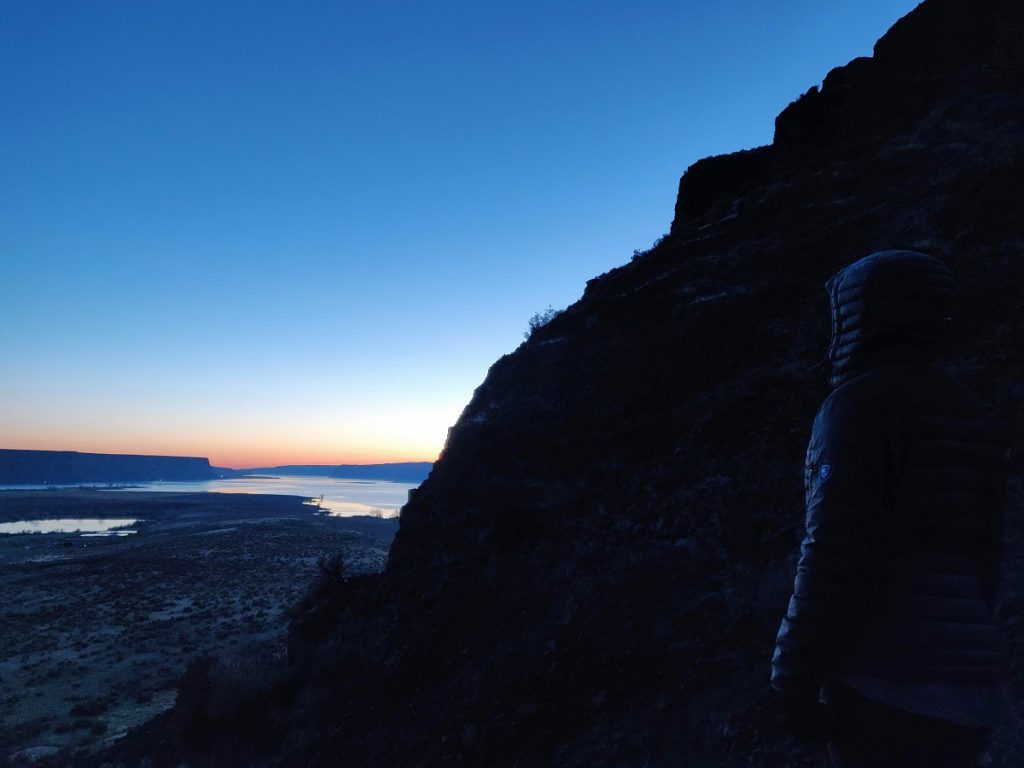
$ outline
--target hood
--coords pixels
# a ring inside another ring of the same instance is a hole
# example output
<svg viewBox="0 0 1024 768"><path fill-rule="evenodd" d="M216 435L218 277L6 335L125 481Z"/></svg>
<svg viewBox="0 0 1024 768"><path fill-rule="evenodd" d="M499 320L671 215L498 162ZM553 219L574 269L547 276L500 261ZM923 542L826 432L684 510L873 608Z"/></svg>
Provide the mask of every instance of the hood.
<svg viewBox="0 0 1024 768"><path fill-rule="evenodd" d="M830 383L835 387L873 368L892 362L934 359L947 336L954 284L952 273L940 259L915 251L884 251L871 254L843 268L826 283L831 305L832 324L828 360L831 369Z"/></svg>

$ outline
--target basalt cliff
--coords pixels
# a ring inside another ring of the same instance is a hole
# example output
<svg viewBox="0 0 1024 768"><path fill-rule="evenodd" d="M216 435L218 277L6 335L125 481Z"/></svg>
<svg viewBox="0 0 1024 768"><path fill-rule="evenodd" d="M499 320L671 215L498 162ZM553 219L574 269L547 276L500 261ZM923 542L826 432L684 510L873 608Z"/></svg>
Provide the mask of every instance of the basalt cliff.
<svg viewBox="0 0 1024 768"><path fill-rule="evenodd" d="M1017 0L928 0L888 31L869 56L835 69L778 116L772 145L696 162L682 177L670 234L630 262L589 282L583 297L494 364L454 428L430 476L404 510L385 574L322 583L292 625L288 658L274 671L196 665L183 682L177 708L110 760L135 765L141 753L158 764L366 766L822 766L822 755L778 732L763 703L774 636L789 593L802 524L802 459L814 412L828 390L820 366L830 325L823 283L837 268L877 249L909 248L941 256L960 283L949 367L984 398L1015 435L1007 531L1007 579L999 608L1011 634L1017 664L1024 638L1024 481L1019 450L1024 408L1024 6ZM1021 731L1007 726L994 734L990 765L1017 766L1024 762Z"/></svg>
<svg viewBox="0 0 1024 768"><path fill-rule="evenodd" d="M46 484L113 483L157 481L192 481L213 479L215 475L207 458L195 457L82 453L74 451L56 451L0 449L0 484Z"/></svg>

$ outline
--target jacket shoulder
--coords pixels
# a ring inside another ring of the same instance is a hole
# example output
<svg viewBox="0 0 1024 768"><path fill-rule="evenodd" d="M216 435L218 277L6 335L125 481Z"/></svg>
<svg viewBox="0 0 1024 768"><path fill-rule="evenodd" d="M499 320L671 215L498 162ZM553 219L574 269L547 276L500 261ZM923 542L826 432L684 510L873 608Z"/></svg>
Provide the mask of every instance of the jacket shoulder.
<svg viewBox="0 0 1024 768"><path fill-rule="evenodd" d="M907 435L941 433L954 440L957 436L1006 445L1007 435L978 396L969 388L937 365L908 365L894 364L869 371L837 387L824 401L815 420L815 429L838 426L860 431L870 429L885 433L895 430Z"/></svg>
<svg viewBox="0 0 1024 768"><path fill-rule="evenodd" d="M866 426L863 421L870 422L901 408L904 398L898 387L893 386L890 372L875 370L845 382L830 393L821 404L815 420L816 425L822 422L852 422L860 422L860 426Z"/></svg>

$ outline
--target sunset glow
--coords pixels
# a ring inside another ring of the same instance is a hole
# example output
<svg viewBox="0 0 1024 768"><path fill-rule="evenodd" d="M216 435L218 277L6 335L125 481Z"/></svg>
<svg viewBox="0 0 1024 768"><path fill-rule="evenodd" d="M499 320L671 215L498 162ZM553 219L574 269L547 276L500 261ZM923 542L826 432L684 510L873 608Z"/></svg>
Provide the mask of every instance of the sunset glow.
<svg viewBox="0 0 1024 768"><path fill-rule="evenodd" d="M529 318L546 307L563 308L579 298L587 280L627 261L669 229L679 175L699 157L771 142L774 116L835 64L866 53L889 24L916 4L911 0L829 3L707 3L579 4L373 3L140 3L117 0L101 3L8 2L0 30L1 95L7 115L0 123L0 285L0 447L205 456L220 466L432 460L493 361L517 348Z"/></svg>

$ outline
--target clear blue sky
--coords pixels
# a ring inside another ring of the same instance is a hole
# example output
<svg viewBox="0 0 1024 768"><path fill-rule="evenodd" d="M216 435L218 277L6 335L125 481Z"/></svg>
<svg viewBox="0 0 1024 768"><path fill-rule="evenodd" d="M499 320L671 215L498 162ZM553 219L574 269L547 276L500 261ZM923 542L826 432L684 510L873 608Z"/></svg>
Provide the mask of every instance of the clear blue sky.
<svg viewBox="0 0 1024 768"><path fill-rule="evenodd" d="M775 115L834 66L870 52L875 39L916 4L910 0L595 2L389 2L195 2L188 0L3 0L0 11L0 447L206 455L221 465L435 459L446 433L494 360L518 346L530 315L550 305L560 309L579 298L586 280L620 264L669 229L680 172L700 157L770 143Z"/></svg>

